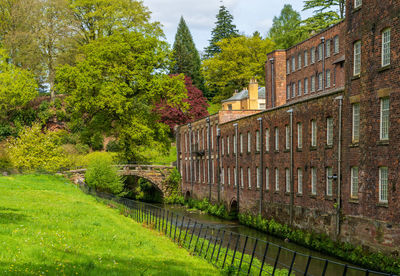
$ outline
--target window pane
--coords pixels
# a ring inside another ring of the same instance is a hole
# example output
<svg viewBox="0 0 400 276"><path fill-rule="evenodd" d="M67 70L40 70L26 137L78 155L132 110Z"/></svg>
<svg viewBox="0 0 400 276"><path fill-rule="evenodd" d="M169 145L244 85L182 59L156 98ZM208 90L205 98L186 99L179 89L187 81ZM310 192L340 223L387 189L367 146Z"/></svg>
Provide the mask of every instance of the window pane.
<svg viewBox="0 0 400 276"><path fill-rule="evenodd" d="M390 45L391 35L391 31L389 28L382 33L382 66L385 66L390 65Z"/></svg>
<svg viewBox="0 0 400 276"><path fill-rule="evenodd" d="M275 150L278 151L279 149L279 131L277 127L275 127Z"/></svg>
<svg viewBox="0 0 400 276"><path fill-rule="evenodd" d="M289 193L290 191L290 172L288 168L286 168L285 171L286 187L286 192Z"/></svg>
<svg viewBox="0 0 400 276"><path fill-rule="evenodd" d="M389 202L388 201L388 168L386 167L380 167L379 170L379 201L385 203Z"/></svg>
<svg viewBox="0 0 400 276"><path fill-rule="evenodd" d="M256 131L256 151L259 152L260 150L260 135L259 131Z"/></svg>
<svg viewBox="0 0 400 276"><path fill-rule="evenodd" d="M311 170L311 193L314 195L316 195L317 189L316 185L317 183L317 171L315 167L312 167Z"/></svg>
<svg viewBox="0 0 400 276"><path fill-rule="evenodd" d="M257 188L260 188L261 185L260 184L261 178L260 171L259 167L256 167L256 174L257 182L256 180L257 186Z"/></svg>
<svg viewBox="0 0 400 276"><path fill-rule="evenodd" d="M331 118L327 118L327 145L331 146L332 144L333 146L333 118L329 117Z"/></svg>
<svg viewBox="0 0 400 276"><path fill-rule="evenodd" d="M303 180L302 169L298 168L297 170L297 174L298 188L298 193L301 194L302 194L303 190L302 187L303 189Z"/></svg>
<svg viewBox="0 0 400 276"><path fill-rule="evenodd" d="M249 131L247 134L247 152L251 152L251 134Z"/></svg>
<svg viewBox="0 0 400 276"><path fill-rule="evenodd" d="M311 123L311 145L312 147L316 147L317 143L317 124L315 120L312 120Z"/></svg>
<svg viewBox="0 0 400 276"><path fill-rule="evenodd" d="M332 175L332 167L327 167L326 170L326 195L328 196L332 196L332 183L333 181L331 177Z"/></svg>
<svg viewBox="0 0 400 276"><path fill-rule="evenodd" d="M360 107L359 103L356 103L352 105L353 112L352 125L352 141L354 142L358 142L359 140L359 134L360 116Z"/></svg>
<svg viewBox="0 0 400 276"><path fill-rule="evenodd" d="M359 75L361 70L361 41L359 41L354 44L354 75Z"/></svg>
<svg viewBox="0 0 400 276"><path fill-rule="evenodd" d="M302 125L301 123L297 123L297 138L298 144L297 142L297 146L300 150L302 147Z"/></svg>
<svg viewBox="0 0 400 276"><path fill-rule="evenodd" d="M269 182L269 170L267 167L265 170L265 176L266 186L266 190L269 190L270 187Z"/></svg>
<svg viewBox="0 0 400 276"><path fill-rule="evenodd" d="M389 139L389 98L382 98L381 101L381 105L380 124L380 138L381 140L385 140Z"/></svg>
<svg viewBox="0 0 400 276"><path fill-rule="evenodd" d="M266 151L269 151L269 146L270 140L269 142L270 138L269 140L270 136L269 129L266 129L266 134L265 134L266 136L265 137L266 141L265 139L266 143Z"/></svg>
<svg viewBox="0 0 400 276"><path fill-rule="evenodd" d="M286 133L285 142L285 147L286 149L290 149L290 130L288 125L286 125L285 128Z"/></svg>
<svg viewBox="0 0 400 276"><path fill-rule="evenodd" d="M248 177L248 188L251 189L251 170L249 167L247 171Z"/></svg>
<svg viewBox="0 0 400 276"><path fill-rule="evenodd" d="M277 168L275 168L275 190L278 191L279 191L279 169Z"/></svg>
<svg viewBox="0 0 400 276"><path fill-rule="evenodd" d="M358 198L358 167L352 167L351 170L351 197L354 198Z"/></svg>

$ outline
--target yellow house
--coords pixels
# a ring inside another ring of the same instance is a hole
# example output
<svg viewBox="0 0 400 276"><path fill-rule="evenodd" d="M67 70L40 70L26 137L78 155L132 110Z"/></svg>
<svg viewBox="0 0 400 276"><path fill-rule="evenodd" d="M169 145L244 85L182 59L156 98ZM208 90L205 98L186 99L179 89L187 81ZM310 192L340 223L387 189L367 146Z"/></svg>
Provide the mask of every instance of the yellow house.
<svg viewBox="0 0 400 276"><path fill-rule="evenodd" d="M260 110L265 109L266 105L265 98L265 87L261 87L259 88L257 80L253 78L250 81L248 89L245 89L239 92L235 91L235 92L231 98L222 101L222 110Z"/></svg>

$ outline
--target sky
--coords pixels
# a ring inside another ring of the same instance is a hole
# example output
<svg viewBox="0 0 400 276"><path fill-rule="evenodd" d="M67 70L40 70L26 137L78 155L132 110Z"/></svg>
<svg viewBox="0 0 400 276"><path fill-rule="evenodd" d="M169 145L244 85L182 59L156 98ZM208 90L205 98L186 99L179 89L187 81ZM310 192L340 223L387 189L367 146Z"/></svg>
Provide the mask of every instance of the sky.
<svg viewBox="0 0 400 276"><path fill-rule="evenodd" d="M311 15L311 11L302 12L303 0L201 0L143 0L144 5L148 7L152 13L152 21L158 21L163 25L163 29L169 43L173 44L175 35L180 17L183 16L192 34L195 43L198 50L201 51L208 45L212 30L215 25L216 17L219 10L219 6L223 3L234 17L234 23L241 34L252 35L255 31L259 31L264 38L272 24L274 16L279 16L281 10L285 4L291 4L295 10L301 13L302 18L306 18Z"/></svg>

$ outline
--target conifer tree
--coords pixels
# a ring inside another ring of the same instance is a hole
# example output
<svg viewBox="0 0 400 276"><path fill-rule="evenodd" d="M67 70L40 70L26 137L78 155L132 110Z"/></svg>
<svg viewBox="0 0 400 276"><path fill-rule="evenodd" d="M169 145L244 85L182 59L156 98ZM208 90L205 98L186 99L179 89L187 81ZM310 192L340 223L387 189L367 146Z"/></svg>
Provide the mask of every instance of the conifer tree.
<svg viewBox="0 0 400 276"><path fill-rule="evenodd" d="M192 79L194 85L198 88L203 91L204 87L204 79L201 74L200 70L201 64L200 56L194 44L192 36L188 27L183 17L181 17L175 37L175 41L173 47L173 57L174 63L171 69L171 74L178 74L182 73Z"/></svg>
<svg viewBox="0 0 400 276"><path fill-rule="evenodd" d="M216 17L217 19L215 28L212 31L212 37L210 41L210 45L205 49L206 57L209 58L213 57L217 53L222 51L216 43L223 39L227 38L236 37L239 35L235 25L233 23L233 17L224 5L220 6L219 12Z"/></svg>

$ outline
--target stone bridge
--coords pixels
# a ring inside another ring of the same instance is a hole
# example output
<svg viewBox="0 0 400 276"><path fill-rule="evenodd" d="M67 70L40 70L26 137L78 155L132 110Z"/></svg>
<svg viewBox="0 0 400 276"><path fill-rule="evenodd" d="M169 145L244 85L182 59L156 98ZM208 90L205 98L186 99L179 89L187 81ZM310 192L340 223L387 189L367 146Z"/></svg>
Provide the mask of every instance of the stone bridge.
<svg viewBox="0 0 400 276"><path fill-rule="evenodd" d="M172 171L175 167L170 166L152 165L132 165L114 165L118 168L118 172L122 175L127 176L131 175L140 177L148 180L160 190L164 196L169 196L171 191L169 187L166 182ZM83 169L71 170L64 173L66 175L70 177L74 183L79 184L84 183L84 177L86 170L84 167Z"/></svg>

